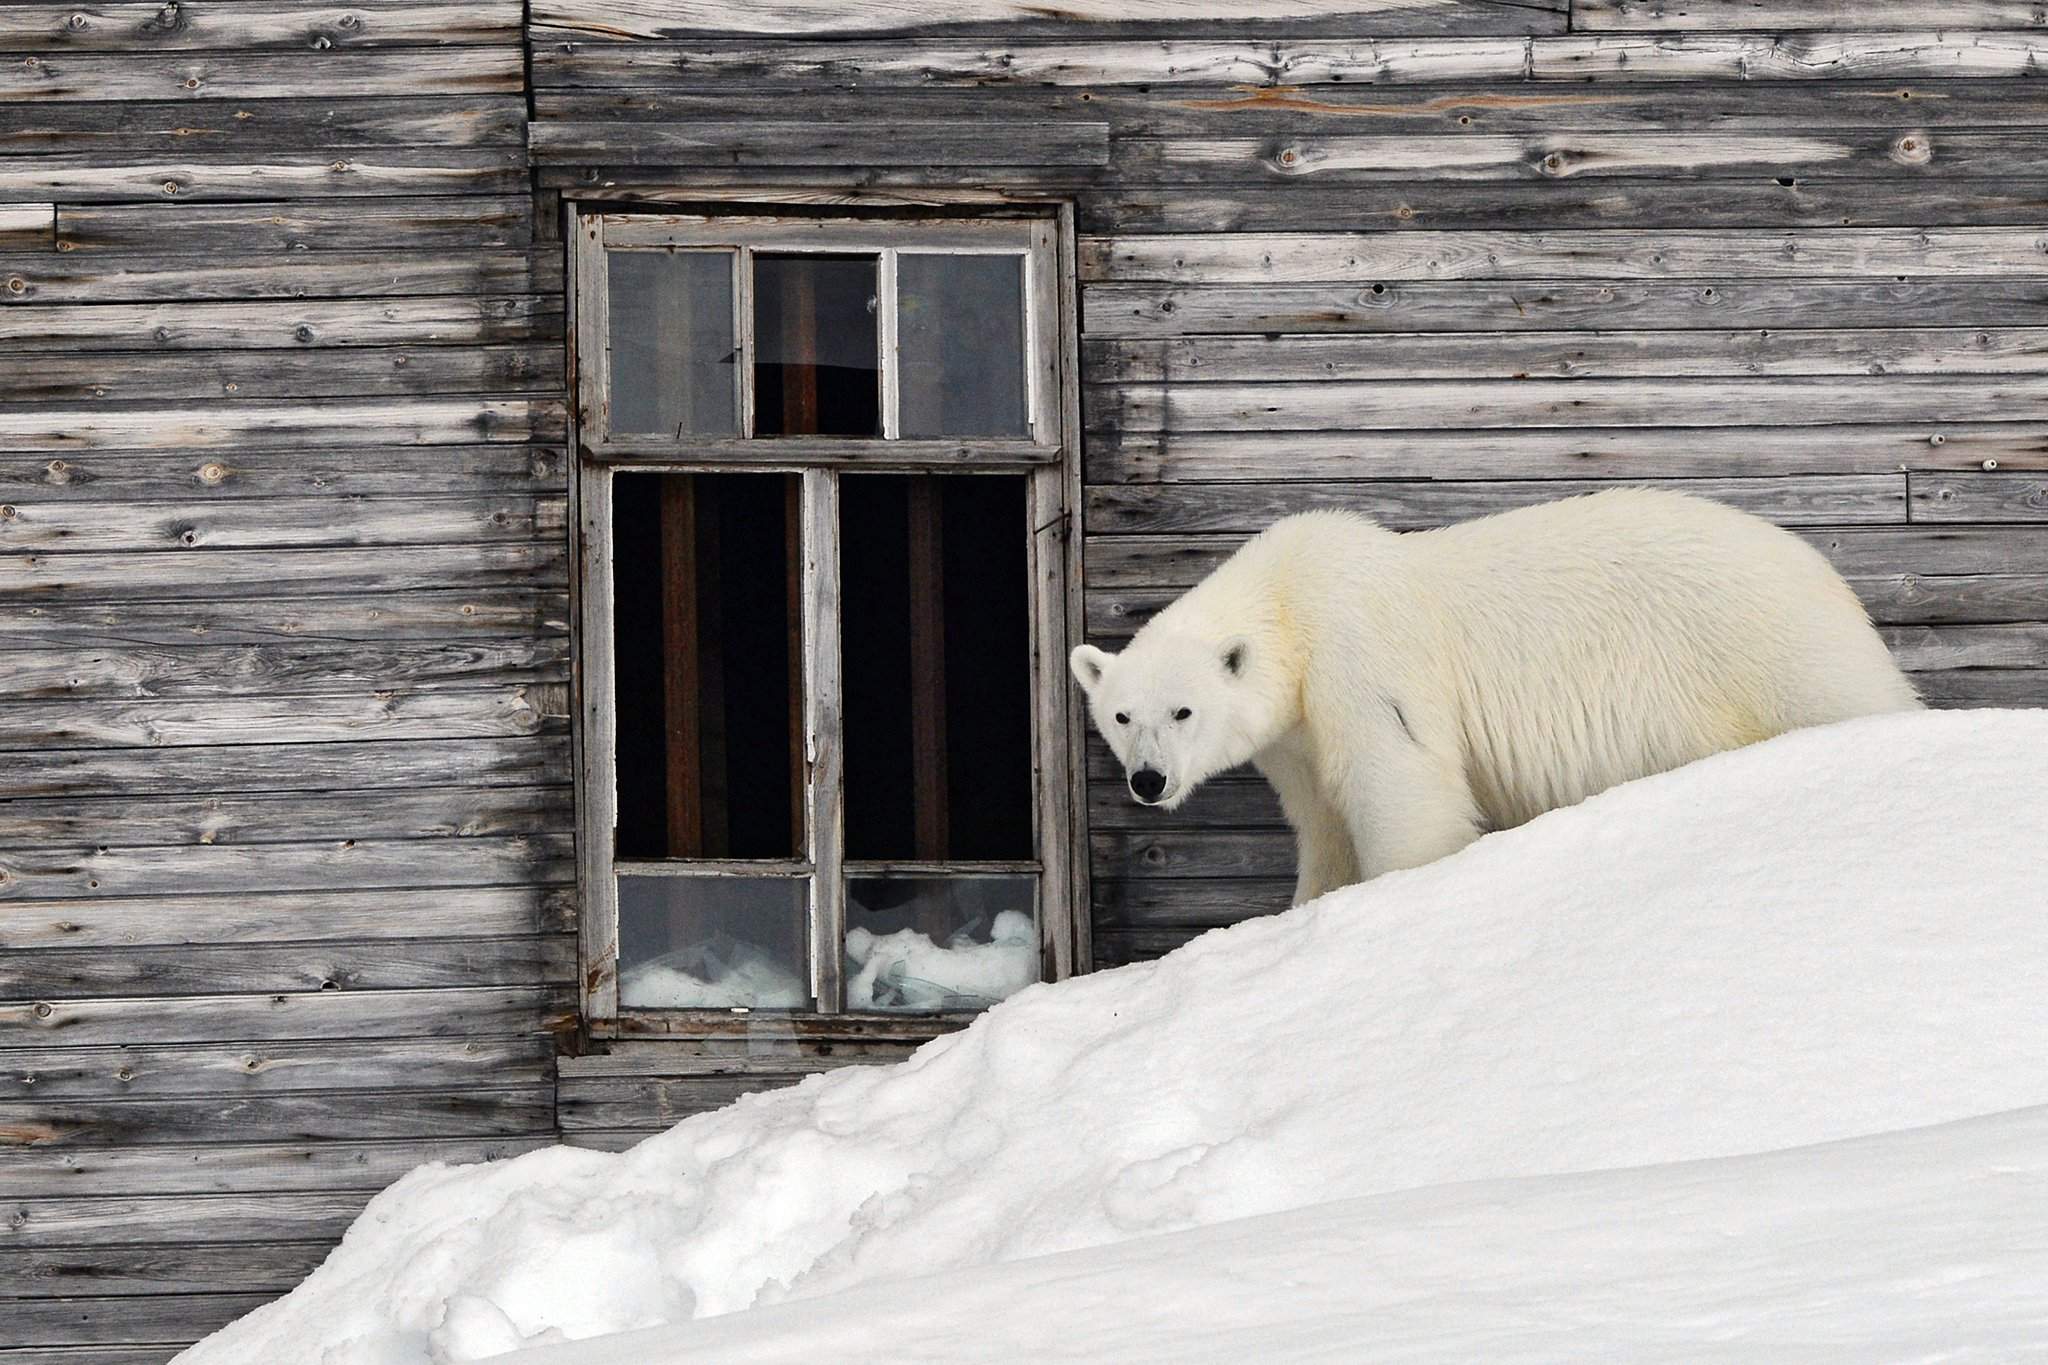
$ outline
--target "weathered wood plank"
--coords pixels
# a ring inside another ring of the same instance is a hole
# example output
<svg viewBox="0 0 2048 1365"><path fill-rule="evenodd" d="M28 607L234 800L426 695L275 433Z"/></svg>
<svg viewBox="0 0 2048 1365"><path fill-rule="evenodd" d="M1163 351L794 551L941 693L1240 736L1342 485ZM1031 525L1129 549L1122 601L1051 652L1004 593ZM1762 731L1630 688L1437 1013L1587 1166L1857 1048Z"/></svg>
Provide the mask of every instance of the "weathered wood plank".
<svg viewBox="0 0 2048 1365"><path fill-rule="evenodd" d="M553 1040L536 1035L481 1039L407 1039L249 1044L232 1043L184 1047L0 1048L0 1100L19 1102L127 1099L400 1089L444 1090L541 1086L554 1076Z"/></svg>
<svg viewBox="0 0 2048 1365"><path fill-rule="evenodd" d="M1319 507L1364 511L1395 530L1431 526L1616 486L1592 480L1553 480L1240 484L1127 485L1090 487L1085 495L1084 526L1091 535L1254 531L1285 515ZM1672 481L1671 485L1792 525L1905 522L1906 514L1904 475L1834 475L1761 478L1707 478ZM1658 486L1659 480L1634 480L1632 486Z"/></svg>
<svg viewBox="0 0 2048 1365"><path fill-rule="evenodd" d="M1561 132L1527 135L1359 135L1150 139L1120 141L1110 174L1112 180L1135 183L1194 179L1209 183L1251 180L1275 183L1315 180L1345 183L1399 176L1410 181L1496 179L1549 182L1574 178L1693 178L1747 173L1799 177L1971 177L2048 167L2048 137L2027 129L1978 134L1914 128L1904 130L1850 130L1765 133L1625 132Z"/></svg>
<svg viewBox="0 0 2048 1365"><path fill-rule="evenodd" d="M0 944L11 950L59 947L124 951L136 946L370 940L393 938L557 934L574 931L576 911L573 887L529 884L493 887L436 887L432 891L353 889L271 894L156 895L119 899L10 901L0 924Z"/></svg>
<svg viewBox="0 0 2048 1365"><path fill-rule="evenodd" d="M1647 31L1687 33L1726 31L1866 30L1893 27L1902 21L1934 23L1946 32L1974 28L2021 30L2048 25L2048 19L2037 0L1940 0L1936 3L1871 5L1860 0L1572 0L1573 29L1584 32Z"/></svg>
<svg viewBox="0 0 2048 1365"><path fill-rule="evenodd" d="M100 1245L82 1248L0 1249L0 1279L17 1298L61 1298L79 1295L123 1295L215 1292L228 1283L243 1292L281 1293L291 1290L333 1251L332 1237L323 1240L121 1246ZM68 1365L87 1365L84 1354L73 1357ZM0 1350L0 1365L11 1365L9 1354ZM106 1365L107 1357L93 1356L95 1365Z"/></svg>
<svg viewBox="0 0 2048 1365"><path fill-rule="evenodd" d="M316 697L375 688L420 691L505 685L564 684L570 675L568 641L554 637L432 643L366 644L287 643L275 645L49 649L0 651L0 685L16 698L114 699L119 698L236 697L257 691L278 696ZM146 597L148 584L136 584Z"/></svg>
<svg viewBox="0 0 2048 1365"><path fill-rule="evenodd" d="M521 6L513 0L470 0L457 6L430 0L353 0L345 5L311 5L270 0L181 0L170 10L152 0L106 0L80 5L31 0L0 8L0 51L48 53L221 49L242 51L511 44L521 41Z"/></svg>
<svg viewBox="0 0 2048 1365"><path fill-rule="evenodd" d="M91 1342L96 1349L154 1343L181 1345L195 1341L269 1301L274 1295L255 1293L210 1293L119 1297L81 1297L61 1299L24 1299L8 1305L8 1330L11 1341L25 1347Z"/></svg>
<svg viewBox="0 0 2048 1365"><path fill-rule="evenodd" d="M546 1136L494 1139L413 1139L395 1142L233 1143L39 1151L25 1147L0 1145L0 1196L47 1195L136 1197L169 1194L379 1190L426 1160L465 1163L499 1159L552 1144Z"/></svg>
<svg viewBox="0 0 2048 1365"><path fill-rule="evenodd" d="M2040 29L1992 31L1939 30L1796 34L1763 33L1662 35L1592 35L1532 41L1528 74L1532 80L1606 79L1611 80L1805 80L2005 77L2034 75L2048 51Z"/></svg>
<svg viewBox="0 0 2048 1365"><path fill-rule="evenodd" d="M1103 166L1109 161L1108 128L1101 122L1025 120L1004 121L996 129L986 121L923 121L882 126L871 120L801 122L784 120L543 122L531 125L530 146L536 162L596 162L611 166L785 166L866 167L890 165L925 166Z"/></svg>
<svg viewBox="0 0 2048 1365"><path fill-rule="evenodd" d="M334 886L368 889L445 885L558 884L573 880L571 835L564 833L421 840L376 840L339 837L316 843L268 843L234 846L11 849L0 855L0 902L152 894L172 888L185 893L315 891ZM0 982L10 983L17 997L34 989L84 991L88 981L98 981L97 994L204 991L221 965L192 956L200 950L182 947L159 955L138 948L117 956L89 950L75 964L50 957L65 950L20 955L17 967L0 967ZM485 975L480 961L457 960L441 974L418 977L388 942L375 949L376 959L355 975L355 984L381 988L534 979L533 971L554 960L548 941L518 941L501 947L511 977ZM274 983L308 981L323 990L333 973L298 969L267 957L241 987L222 983L220 989L287 989ZM53 750L53 766L78 751Z"/></svg>
<svg viewBox="0 0 2048 1365"><path fill-rule="evenodd" d="M36 1100L25 1104L0 1101L0 1133L7 1140L47 1149L215 1140L227 1134L261 1140L330 1140L416 1137L520 1136L554 1130L553 1086L527 1088L421 1092L405 1090L383 1090L369 1103L360 1091L190 1098L95 1101ZM14 1211L28 1211L33 1225L35 1201L19 1201ZM265 1236L305 1235L296 1228L278 1228Z"/></svg>
<svg viewBox="0 0 2048 1365"><path fill-rule="evenodd" d="M244 450L212 455L80 451L62 456L0 457L0 498L18 503L64 501L96 502L321 496L332 498L566 493L566 454L561 449L508 444L315 450Z"/></svg>
<svg viewBox="0 0 2048 1365"><path fill-rule="evenodd" d="M2023 422L2048 418L2048 390L2031 378L1978 378L1938 376L1849 376L1825 378L1655 379L1330 381L1315 383L1128 384L1096 389L1090 395L1090 428L1123 434L1126 441L1141 433L1442 429L1646 427L1663 420L1691 427L1778 425L1824 426L1857 422L1965 422L1989 412Z"/></svg>
<svg viewBox="0 0 2048 1365"><path fill-rule="evenodd" d="M2031 228L1847 229L1788 230L1524 231L1227 234L1094 237L1081 240L1080 278L1087 281L1150 281L1213 284L1333 282L1371 283L1376 280L1745 277L1817 278L1830 276L2048 273L2048 232Z"/></svg>
<svg viewBox="0 0 2048 1365"><path fill-rule="evenodd" d="M367 597L243 598L240 584L232 586L230 600L89 604L74 602L0 602L0 644L22 648L118 648L133 646L272 644L284 641L338 642L389 641L441 642L562 636L568 632L568 597L562 591L507 589L471 593L425 590Z"/></svg>
<svg viewBox="0 0 2048 1365"><path fill-rule="evenodd" d="M139 349L300 349L365 346L448 345L545 339L561 334L561 300L550 297L493 296L478 298L295 300L212 303L100 304L0 309L0 350L133 351Z"/></svg>
<svg viewBox="0 0 2048 1365"><path fill-rule="evenodd" d="M126 1045L303 1038L366 1038L387 1036L476 1037L505 1033L554 1032L574 1026L568 990L552 984L399 991L324 991L246 995L56 1001L0 1005L0 1037L10 1046L37 1044L48 1046Z"/></svg>
<svg viewBox="0 0 2048 1365"><path fill-rule="evenodd" d="M216 600L226 584L260 595L291 592L378 595L423 589L558 588L566 584L566 549L553 539L528 543L474 543L411 547L402 558L375 549L217 550L198 556L176 549L139 558L131 554L0 555L0 590L12 603Z"/></svg>
<svg viewBox="0 0 2048 1365"><path fill-rule="evenodd" d="M339 148L517 146L525 141L526 111L522 100L509 94L455 98L390 98L268 99L200 106L189 100L104 103L84 102L40 104L11 118L0 132L0 155L53 155L91 153L114 158L199 152L233 152L244 156L260 150Z"/></svg>
<svg viewBox="0 0 2048 1365"><path fill-rule="evenodd" d="M10 252L31 251L51 252L55 245L54 229L56 208L53 204L31 202L0 205L0 249Z"/></svg>
<svg viewBox="0 0 2048 1365"><path fill-rule="evenodd" d="M2048 669L1958 669L1914 674L1913 680L1925 701L1931 706L1942 708L2009 707L2048 707Z"/></svg>
<svg viewBox="0 0 2048 1365"><path fill-rule="evenodd" d="M41 304L322 298L333 297L527 294L559 291L563 278L559 254L518 251L473 251L456 254L418 252L366 254L334 252L302 253L250 260L57 253L0 253L0 305L12 309Z"/></svg>
<svg viewBox="0 0 2048 1365"><path fill-rule="evenodd" d="M558 1097L559 1121L564 1132L582 1129L666 1128L688 1116L718 1109L748 1094L787 1087L804 1079L805 1071L680 1077L655 1076L582 1080L562 1087Z"/></svg>
<svg viewBox="0 0 2048 1365"><path fill-rule="evenodd" d="M0 752L257 743L313 743L337 740L392 741L427 738L489 738L540 734L547 725L543 699L525 686L482 690L450 690L416 693L395 690L326 696L316 708L301 699L260 694L199 700L153 698L121 701L70 702L60 707L45 701L0 701Z"/></svg>
<svg viewBox="0 0 2048 1365"><path fill-rule="evenodd" d="M1454 229L1743 228L1970 225L2037 225L2048 216L2048 198L2031 185L1987 179L1815 179L1759 173L1715 180L1711 195L1691 181L1571 179L1546 183L1540 191L1515 181L1407 181L1391 178L1346 185L1291 184L1280 194L1271 185L1188 183L1092 187L1078 201L1079 223L1089 233ZM1742 94L1765 88L1741 86Z"/></svg>
<svg viewBox="0 0 2048 1365"><path fill-rule="evenodd" d="M1382 334L1091 340L1084 352L1084 379L1093 384L1120 382L1188 383L1421 379L1519 380L1650 377L1693 378L1752 376L2036 374L2048 372L2048 328L1904 328L1796 330Z"/></svg>
<svg viewBox="0 0 2048 1365"><path fill-rule="evenodd" d="M736 1055L697 1054L661 1044L622 1042L607 1052L561 1058L558 1067L559 1085L572 1088L598 1081L643 1079L653 1077L686 1078L690 1077L793 1076L857 1065L869 1065L898 1058L914 1044L846 1044L830 1054L813 1055L796 1052L794 1045L780 1053L765 1051Z"/></svg>
<svg viewBox="0 0 2048 1365"><path fill-rule="evenodd" d="M17 797L311 791L474 785L558 785L569 774L566 736L550 735L479 740L420 740L397 744L347 742L297 745L237 745L156 750L51 750L35 755L0 753L0 788Z"/></svg>
<svg viewBox="0 0 2048 1365"><path fill-rule="evenodd" d="M32 365L20 365L21 355L0 355L0 365L15 365L0 393L8 401L73 405L106 402L185 403L204 393L227 399L302 399L329 397L412 397L459 394L560 393L563 387L561 346L541 343L466 347L414 347L366 349L341 358L329 352L229 351L196 352L39 354ZM421 459L415 450L404 457L416 465Z"/></svg>
<svg viewBox="0 0 2048 1365"><path fill-rule="evenodd" d="M1295 871L1295 848L1292 836L1283 830L1146 829L1097 831L1090 838L1092 865L1100 876L1110 878L1196 878L1222 880L1292 876Z"/></svg>
<svg viewBox="0 0 2048 1365"><path fill-rule="evenodd" d="M1203 881L1147 878L1123 881L1098 878L1094 883L1098 934L1113 929L1173 928L1185 936L1289 907L1294 880L1291 872L1286 878Z"/></svg>
<svg viewBox="0 0 2048 1365"><path fill-rule="evenodd" d="M1081 0L1052 9L1018 0L894 0L850 6L830 0L780 0L772 5L736 0L545 0L533 7L532 32L537 39L656 39L697 34L712 36L754 35L833 37L926 33L938 28L956 34L1072 33L1094 24L1121 35L1134 31L1174 33L1224 17L1206 0ZM1257 0L1232 6L1227 18L1234 29L1322 30L1350 35L1439 33L1522 34L1563 32L1565 6L1558 0Z"/></svg>
<svg viewBox="0 0 2048 1365"><path fill-rule="evenodd" d="M215 52L163 55L126 53L25 55L0 58L0 102L92 100L137 101L394 96L418 99L435 95L518 94L523 89L523 59L518 44L425 50L312 50L290 53Z"/></svg>
<svg viewBox="0 0 2048 1365"><path fill-rule="evenodd" d="M1082 287L1090 336L1163 337L1210 333L1275 333L1610 330L1893 327L1908 319L1916 325L1990 327L2037 324L2048 317L2048 282L1953 279L1825 281L1755 281L1739 279L1702 282L1559 282L1423 281L1344 285L1179 286L1156 284L1096 284Z"/></svg>
<svg viewBox="0 0 2048 1365"><path fill-rule="evenodd" d="M514 495L492 497L359 499L344 498L265 498L216 502L102 503L53 500L4 504L0 516L0 553L350 545L464 543L482 540L525 540L562 534L566 505L558 495ZM185 416L194 431L203 424L202 409L191 409ZM165 446L177 427L167 412ZM0 414L0 440L6 437L7 418ZM233 445L230 440L205 445Z"/></svg>
<svg viewBox="0 0 2048 1365"><path fill-rule="evenodd" d="M1908 480L1911 517L1916 522L2048 522L2048 480L2039 471L1952 471L1911 475Z"/></svg>
<svg viewBox="0 0 2048 1365"><path fill-rule="evenodd" d="M1156 959L1183 946L1207 930L1199 928L1179 927L1133 930L1105 926L1099 932L1103 946L1097 961L1105 968ZM1284 895L1279 903L1267 905L1266 910L1275 911L1285 908Z"/></svg>
<svg viewBox="0 0 2048 1365"><path fill-rule="evenodd" d="M1914 673L1931 673L1962 669L2048 669L2048 625L2033 623L1994 625L1887 626L1882 632L1901 668Z"/></svg>
<svg viewBox="0 0 2048 1365"><path fill-rule="evenodd" d="M57 245L66 252L204 254L282 251L524 247L533 240L531 199L526 196L461 195L457 196L401 196L364 200L247 204L176 204L60 205L57 209ZM402 101L403 108L418 111L419 101Z"/></svg>
<svg viewBox="0 0 2048 1365"><path fill-rule="evenodd" d="M323 153L292 152L256 153L255 159L199 153L161 157L114 157L103 152L65 155L0 157L0 201L45 200L84 203L136 200L195 202L289 198L474 193L498 196L516 191L525 181L525 153L519 148L372 149ZM5 102L4 66L0 64L0 102Z"/></svg>

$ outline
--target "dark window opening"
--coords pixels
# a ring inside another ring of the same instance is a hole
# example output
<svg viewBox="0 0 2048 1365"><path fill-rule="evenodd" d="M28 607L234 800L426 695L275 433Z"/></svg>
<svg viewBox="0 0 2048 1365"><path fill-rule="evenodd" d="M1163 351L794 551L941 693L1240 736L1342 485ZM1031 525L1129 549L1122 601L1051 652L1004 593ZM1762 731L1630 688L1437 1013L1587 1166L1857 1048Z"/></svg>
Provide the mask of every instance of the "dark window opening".
<svg viewBox="0 0 2048 1365"><path fill-rule="evenodd" d="M877 436L881 434L880 365L878 330L878 257L857 255L779 255L763 253L754 257L755 434Z"/></svg>
<svg viewBox="0 0 2048 1365"><path fill-rule="evenodd" d="M627 858L787 858L800 856L802 833L801 718L799 628L798 478L787 475L631 474L615 480L614 522L617 719L618 855Z"/></svg>

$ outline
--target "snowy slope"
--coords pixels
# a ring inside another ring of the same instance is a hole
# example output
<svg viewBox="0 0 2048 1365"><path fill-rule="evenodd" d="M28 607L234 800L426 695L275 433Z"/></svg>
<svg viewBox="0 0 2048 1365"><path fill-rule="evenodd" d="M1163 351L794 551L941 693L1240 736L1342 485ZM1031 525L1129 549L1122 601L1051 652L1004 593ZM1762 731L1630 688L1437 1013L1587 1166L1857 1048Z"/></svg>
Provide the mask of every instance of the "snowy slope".
<svg viewBox="0 0 2048 1365"><path fill-rule="evenodd" d="M2048 1106L1763 1156L1445 1186L1339 1202L1073 1252L865 1286L836 1295L502 1357L507 1365L867 1365L1041 1365L1078 1360L1133 1365L1426 1361L1545 1365L1558 1361L1796 1362L2048 1358Z"/></svg>
<svg viewBox="0 0 2048 1365"><path fill-rule="evenodd" d="M557 1149L486 1167L421 1169L380 1197L307 1284L180 1357L193 1365L394 1365L476 1359L524 1344L584 1337L861 1285L1421 1186L1754 1153L2048 1103L2048 715L1980 712L1894 716L1793 735L1617 790L1482 842L1451 859L1206 937L1162 961L1030 990L895 1067L843 1070L695 1118L619 1157Z"/></svg>

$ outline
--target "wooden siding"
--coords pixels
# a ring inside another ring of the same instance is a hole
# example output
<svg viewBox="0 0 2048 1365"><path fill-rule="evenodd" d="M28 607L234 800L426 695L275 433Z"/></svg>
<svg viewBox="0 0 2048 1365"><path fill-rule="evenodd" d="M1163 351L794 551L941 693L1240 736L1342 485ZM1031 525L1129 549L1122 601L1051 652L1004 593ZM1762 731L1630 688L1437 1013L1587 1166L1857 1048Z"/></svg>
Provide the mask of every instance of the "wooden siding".
<svg viewBox="0 0 2048 1365"><path fill-rule="evenodd" d="M520 4L370 0L344 7L246 0L0 6L0 551L0 1360L156 1361L301 1279L374 1193L417 1162L508 1156L555 1140L555 1034L573 1025L574 926L561 252L529 189Z"/></svg>
<svg viewBox="0 0 2048 1365"><path fill-rule="evenodd" d="M1417 528L1626 481L1702 491L1799 529L1841 566L1930 700L1939 705L2048 704L2048 199L2034 187L2048 150L2047 29L2031 0L1865 5L1712 0L1578 0L1566 7L1295 5L1244 7L1235 21L1179 22L1173 5L1121 9L1124 25L1029 17L992 0L922 9L691 0L538 0L533 17L537 176L566 194L629 197L675 185L701 196L913 203L986 190L1072 200L1080 229L1087 630L1113 645L1270 518L1311 506L1351 506ZM1256 780L1229 776L1172 816L1133 807L1108 754L1091 738L1088 816L1097 963L1151 956L1208 927L1285 904L1292 852L1274 800ZM1008 169L956 152L958 128L979 118L991 131L1060 129L1048 155ZM831 131L854 119L873 130L855 165L838 163ZM1088 167L1066 153L1105 132L1107 161ZM718 130L717 157L682 133L707 119ZM826 132L815 147L784 131L809 121Z"/></svg>

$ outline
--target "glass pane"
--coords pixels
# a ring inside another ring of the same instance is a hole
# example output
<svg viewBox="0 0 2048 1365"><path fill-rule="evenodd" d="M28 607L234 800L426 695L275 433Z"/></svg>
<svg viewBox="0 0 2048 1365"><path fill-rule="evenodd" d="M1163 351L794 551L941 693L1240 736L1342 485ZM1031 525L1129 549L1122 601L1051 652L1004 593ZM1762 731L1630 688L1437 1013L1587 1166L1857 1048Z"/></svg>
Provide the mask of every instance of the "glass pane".
<svg viewBox="0 0 2048 1365"><path fill-rule="evenodd" d="M611 386L609 428L614 433L730 435L738 432L733 302L733 252L612 251L607 254Z"/></svg>
<svg viewBox="0 0 2048 1365"><path fill-rule="evenodd" d="M630 858L784 858L798 856L803 835L799 621L798 476L778 474L621 474L614 478L614 588L619 856Z"/></svg>
<svg viewBox="0 0 2048 1365"><path fill-rule="evenodd" d="M1027 436L1024 298L1024 258L1017 255L933 255L905 253L897 257L900 433L905 437L966 435Z"/></svg>
<svg viewBox="0 0 2048 1365"><path fill-rule="evenodd" d="M755 319L755 432L759 435L810 434L876 436L881 430L876 256L759 254L754 257Z"/></svg>
<svg viewBox="0 0 2048 1365"><path fill-rule="evenodd" d="M921 1011L982 1009L1041 979L1035 913L1035 876L967 874L854 877L848 883L845 975L848 1010Z"/></svg>
<svg viewBox="0 0 2048 1365"><path fill-rule="evenodd" d="M1018 860L1035 856L1033 829L1028 580L1026 556L1025 480L1020 476L847 474L841 481L842 612L847 857L859 860L916 861Z"/></svg>
<svg viewBox="0 0 2048 1365"><path fill-rule="evenodd" d="M807 1008L811 1001L808 980L806 883L800 878L703 877L623 874L618 878L620 1002L626 1008Z"/></svg>

